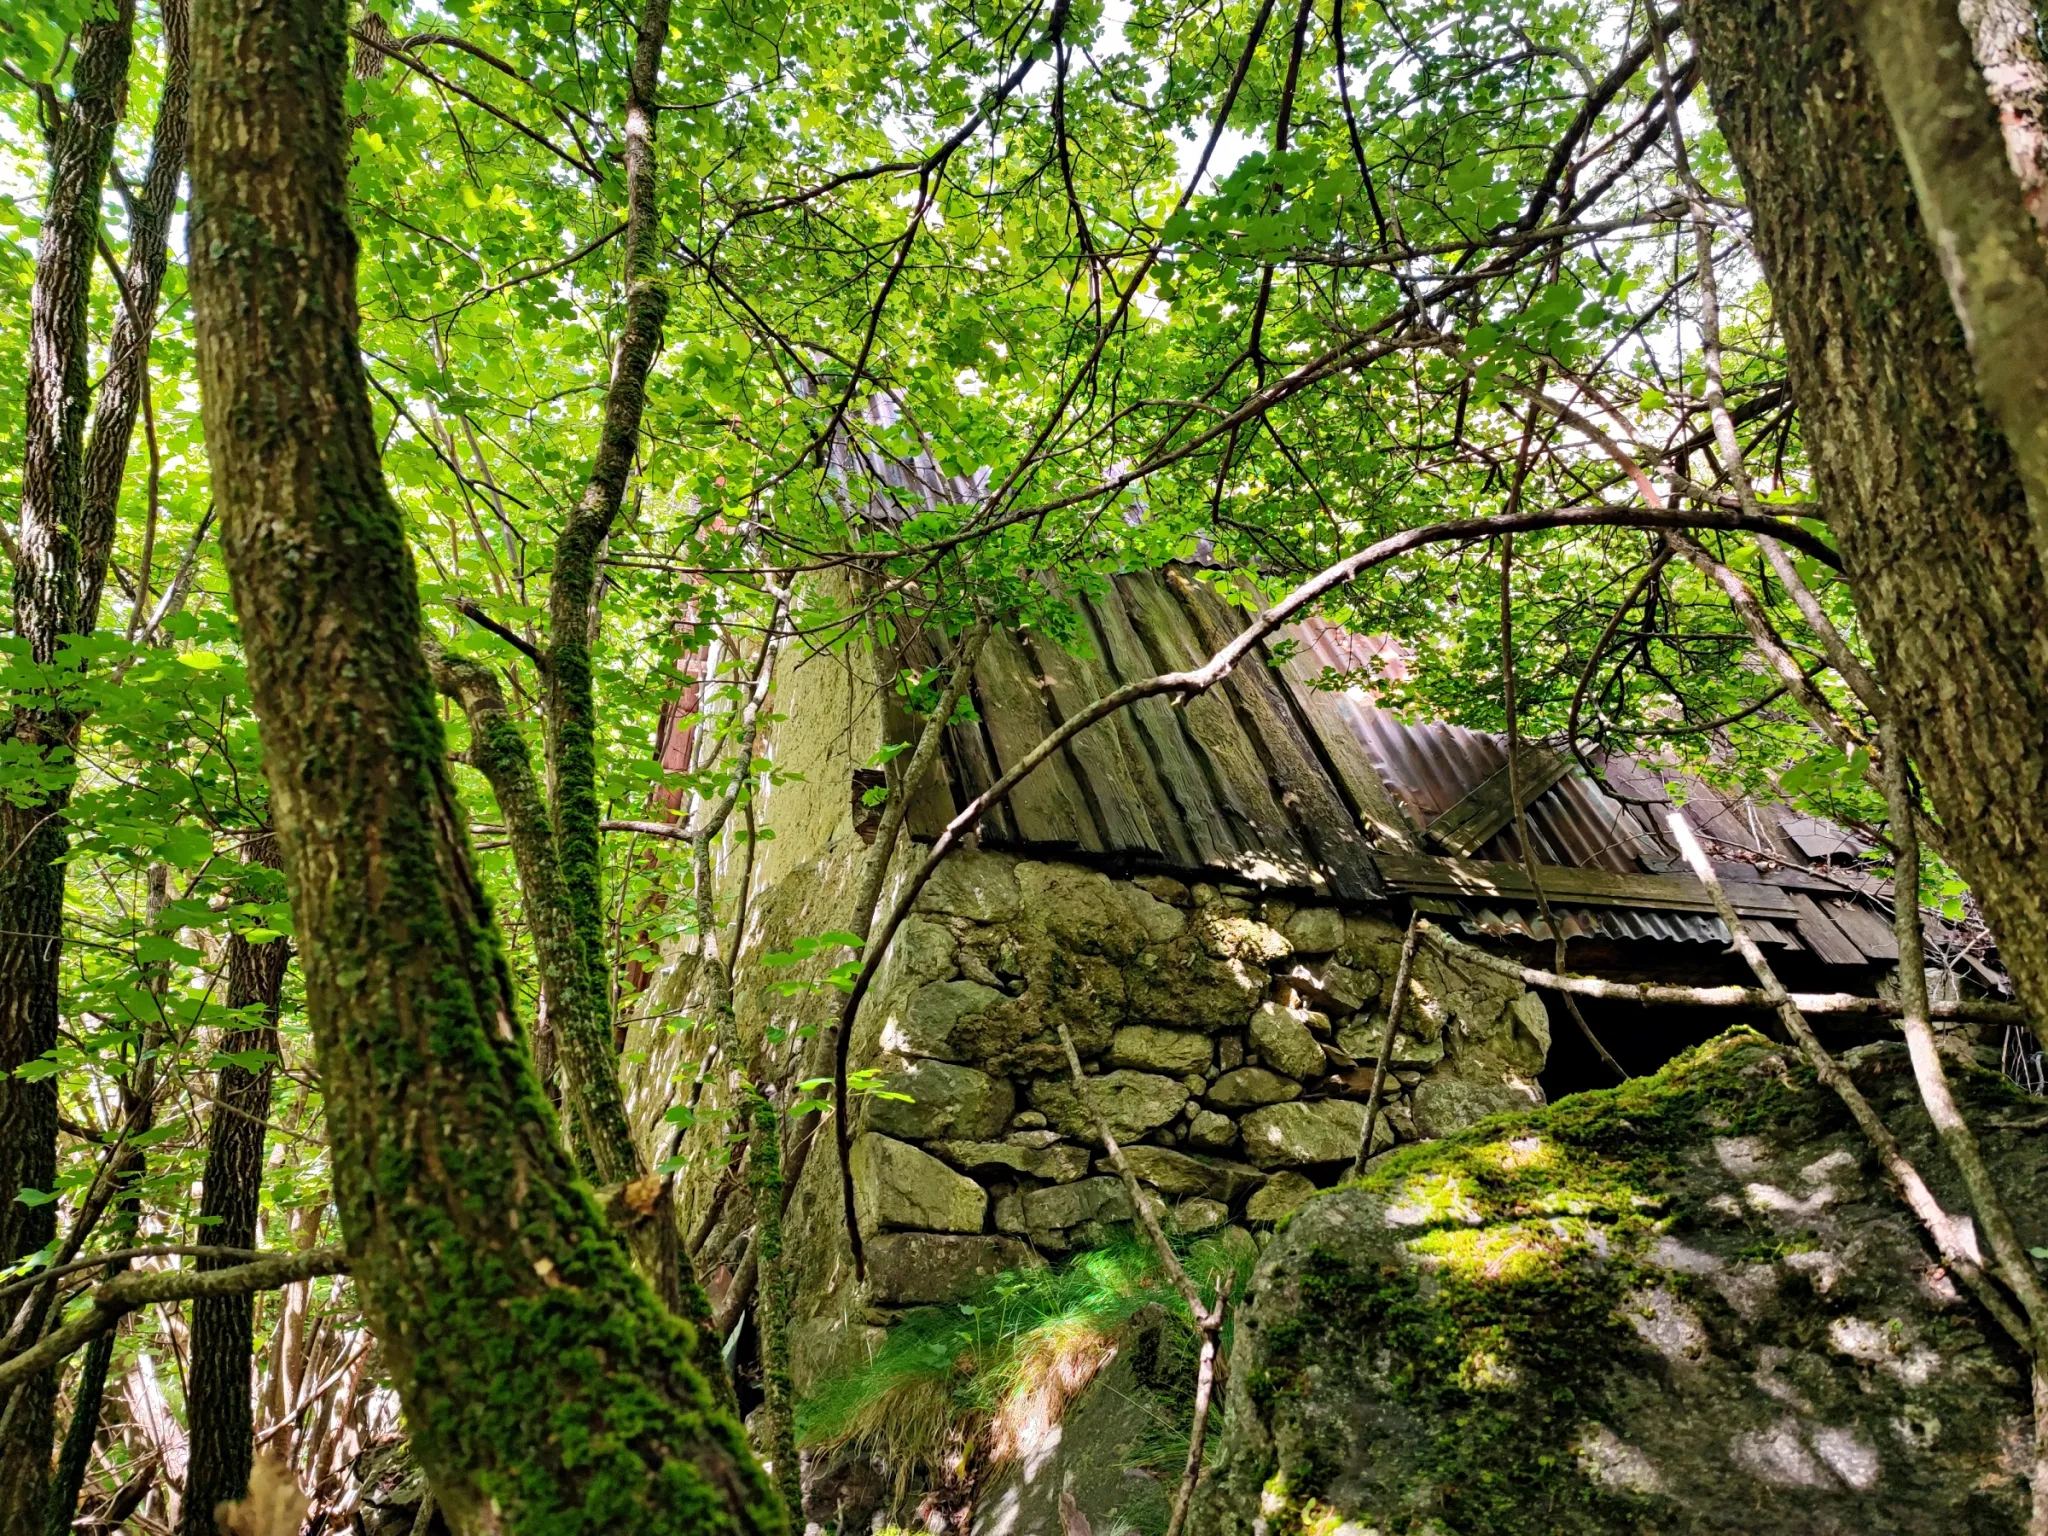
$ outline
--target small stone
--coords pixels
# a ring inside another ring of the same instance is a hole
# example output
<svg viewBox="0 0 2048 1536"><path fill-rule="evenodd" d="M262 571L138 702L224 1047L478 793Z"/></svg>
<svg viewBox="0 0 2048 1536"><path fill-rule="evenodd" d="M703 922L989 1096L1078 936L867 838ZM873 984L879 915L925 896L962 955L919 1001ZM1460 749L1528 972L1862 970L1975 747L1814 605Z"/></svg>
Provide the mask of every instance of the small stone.
<svg viewBox="0 0 2048 1536"><path fill-rule="evenodd" d="M1377 1001L1380 993L1380 978L1377 972L1354 969L1330 960L1322 964L1318 973L1315 989L1331 1009L1341 1012L1359 1010Z"/></svg>
<svg viewBox="0 0 2048 1536"><path fill-rule="evenodd" d="M1207 952L1219 960L1235 960L1252 964L1266 965L1287 958L1293 948L1278 930L1220 902L1201 911L1193 923L1194 934Z"/></svg>
<svg viewBox="0 0 2048 1536"><path fill-rule="evenodd" d="M1117 1070L1086 1079L1093 1109L1102 1113L1118 1140L1134 1139L1176 1118L1187 1101L1188 1089L1172 1078L1128 1070ZM1077 1099L1071 1082L1061 1079L1042 1079L1031 1084L1030 1095L1034 1107L1046 1113L1068 1137L1092 1143L1098 1138L1094 1117Z"/></svg>
<svg viewBox="0 0 2048 1536"><path fill-rule="evenodd" d="M956 1300L1000 1272L1043 1267L1045 1262L1025 1244L1011 1237L940 1235L920 1232L879 1235L865 1243L866 1264L872 1299L885 1305L928 1305Z"/></svg>
<svg viewBox="0 0 2048 1536"><path fill-rule="evenodd" d="M1122 896L1140 927L1151 942L1167 942L1179 936L1188 926L1188 918L1178 905L1169 902L1146 890L1141 882L1119 883L1115 888Z"/></svg>
<svg viewBox="0 0 2048 1536"><path fill-rule="evenodd" d="M1192 899L1188 886L1181 881L1162 875L1136 877L1131 883L1160 901L1179 907L1189 906Z"/></svg>
<svg viewBox="0 0 2048 1536"><path fill-rule="evenodd" d="M1265 1003L1253 1013L1250 1025L1251 1042L1269 1068L1297 1079L1321 1077L1326 1069L1325 1058L1309 1024L1310 1015L1306 1011L1286 1008L1274 1003ZM1328 1027L1328 1019L1321 1019L1324 1029Z"/></svg>
<svg viewBox="0 0 2048 1536"><path fill-rule="evenodd" d="M968 1171L984 1171L1000 1167L1057 1183L1073 1182L1088 1172L1089 1154L1085 1148L1067 1143L1034 1147L1019 1146L1007 1142L939 1141L930 1144L930 1150L955 1166ZM1049 1131L1035 1134L1052 1135Z"/></svg>
<svg viewBox="0 0 2048 1536"><path fill-rule="evenodd" d="M1361 1065L1369 1067L1376 1063L1386 1022L1383 1017L1375 1022L1360 1021L1340 1029L1337 1034L1337 1045ZM1420 1041L1404 1033L1396 1032L1390 1058L1394 1067L1428 1068L1444 1058L1444 1043L1441 1037L1431 1041Z"/></svg>
<svg viewBox="0 0 2048 1536"><path fill-rule="evenodd" d="M1245 1208L1246 1220L1274 1223L1290 1214L1317 1191L1317 1186L1307 1176L1291 1170L1284 1170L1273 1175L1262 1188L1252 1195Z"/></svg>
<svg viewBox="0 0 2048 1536"><path fill-rule="evenodd" d="M1208 1148L1220 1148L1228 1146L1237 1140L1238 1132L1235 1122L1225 1115L1205 1110L1197 1113L1189 1125L1188 1140L1193 1145Z"/></svg>
<svg viewBox="0 0 2048 1536"><path fill-rule="evenodd" d="M1438 1073L1427 1078L1414 1089L1412 1108L1414 1126L1423 1138L1435 1138L1449 1135L1491 1115L1540 1107L1545 1101L1540 1087L1527 1080L1504 1072L1494 1077L1469 1077Z"/></svg>
<svg viewBox="0 0 2048 1536"><path fill-rule="evenodd" d="M1242 1037L1235 1035L1225 1035L1218 1040L1218 1063L1223 1072L1233 1071L1244 1064L1246 1051L1245 1043Z"/></svg>
<svg viewBox="0 0 2048 1536"><path fill-rule="evenodd" d="M992 1138L1008 1120L1016 1102L1014 1089L1007 1079L993 1078L976 1069L927 1058L880 1079L881 1093L863 1098L862 1127L904 1140L951 1137L973 1140Z"/></svg>
<svg viewBox="0 0 2048 1536"><path fill-rule="evenodd" d="M1092 1220L1117 1221L1130 1220L1132 1214L1127 1194L1120 1180L1114 1177L1095 1177L1072 1183L1024 1192L1021 1198L1021 1216L1025 1228L1034 1233L1041 1230L1062 1231Z"/></svg>
<svg viewBox="0 0 2048 1536"><path fill-rule="evenodd" d="M1002 855L961 851L944 860L919 896L917 906L920 911L965 917L981 923L999 922L1017 914L1023 898L1015 874L1015 860Z"/></svg>
<svg viewBox="0 0 2048 1536"><path fill-rule="evenodd" d="M850 1160L855 1192L856 1215L863 1236L900 1228L976 1233L981 1232L988 1198L979 1185L929 1154L893 1138L870 1132L855 1140Z"/></svg>
<svg viewBox="0 0 2048 1536"><path fill-rule="evenodd" d="M1243 1067L1223 1074L1215 1083L1208 1085L1206 1101L1212 1108L1243 1109L1274 1104L1298 1098L1301 1092L1300 1083L1259 1067Z"/></svg>
<svg viewBox="0 0 2048 1536"><path fill-rule="evenodd" d="M1240 1125L1248 1159L1258 1168L1327 1164L1354 1159L1359 1149L1366 1116L1365 1105L1349 1100L1328 1099L1311 1102L1274 1104L1246 1115ZM1393 1135L1382 1118L1375 1126L1376 1147L1383 1134L1389 1146Z"/></svg>
<svg viewBox="0 0 2048 1536"><path fill-rule="evenodd" d="M1048 1129L1028 1129L1009 1132L1001 1139L1013 1146L1032 1148L1045 1148L1056 1144L1062 1139L1056 1130Z"/></svg>
<svg viewBox="0 0 2048 1536"><path fill-rule="evenodd" d="M1197 1072L1188 1074L1182 1078L1182 1086L1186 1088L1190 1095L1199 1095L1206 1091L1209 1080L1205 1074Z"/></svg>
<svg viewBox="0 0 2048 1536"><path fill-rule="evenodd" d="M1111 1065L1176 1075L1202 1071L1209 1065L1212 1054L1211 1040L1203 1034L1144 1025L1119 1028L1112 1038L1108 1058Z"/></svg>
<svg viewBox="0 0 2048 1536"><path fill-rule="evenodd" d="M1241 1268L1247 1266L1256 1261L1262 1245L1254 1235L1243 1226L1233 1224L1223 1229L1213 1240L1221 1245L1224 1252L1234 1264Z"/></svg>
<svg viewBox="0 0 2048 1536"><path fill-rule="evenodd" d="M1264 1182L1264 1176L1253 1169L1240 1164L1199 1157L1157 1147L1137 1146L1126 1148L1124 1153L1134 1176L1170 1195L1200 1195L1232 1203Z"/></svg>
<svg viewBox="0 0 2048 1536"><path fill-rule="evenodd" d="M912 916L902 924L891 947L890 959L902 975L921 981L944 980L953 974L955 967L955 942L950 930L940 923Z"/></svg>
<svg viewBox="0 0 2048 1536"><path fill-rule="evenodd" d="M1183 1234L1195 1234L1210 1231L1223 1225L1229 1220L1229 1207L1218 1201L1201 1197L1195 1197L1183 1201L1173 1209L1172 1228Z"/></svg>
<svg viewBox="0 0 2048 1536"><path fill-rule="evenodd" d="M881 1048L899 1055L953 1059L963 1054L951 1037L960 1020L1004 1000L1002 992L970 980L924 983L891 1009L881 1028Z"/></svg>
<svg viewBox="0 0 2048 1536"><path fill-rule="evenodd" d="M1340 948L1345 940L1342 914L1331 908L1313 907L1299 910L1286 920L1281 932L1297 951L1310 954L1328 954Z"/></svg>
<svg viewBox="0 0 2048 1536"><path fill-rule="evenodd" d="M1026 1109L1018 1112L1012 1117L1011 1125L1019 1130L1033 1130L1043 1128L1048 1124L1047 1117L1039 1111Z"/></svg>

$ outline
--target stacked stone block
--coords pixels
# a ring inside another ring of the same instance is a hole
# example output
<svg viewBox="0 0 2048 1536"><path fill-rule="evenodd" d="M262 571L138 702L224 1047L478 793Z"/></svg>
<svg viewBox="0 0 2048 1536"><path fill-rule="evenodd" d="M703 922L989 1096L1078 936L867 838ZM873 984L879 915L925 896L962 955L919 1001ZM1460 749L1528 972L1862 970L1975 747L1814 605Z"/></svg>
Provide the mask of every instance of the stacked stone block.
<svg viewBox="0 0 2048 1536"><path fill-rule="evenodd" d="M1243 887L1150 876L1123 880L1080 866L980 853L959 855L942 868L897 939L856 1038L856 1063L876 1070L879 1090L863 1099L852 1165L874 1301L885 1306L944 1300L993 1272L1095 1244L1133 1213L1070 1080L1056 1026L1064 1023L1081 1056L1093 1095L1169 1227L1247 1243L1347 1169L1357 1150L1402 936L1390 913L1298 904ZM1455 1129L1487 1114L1536 1103L1549 1030L1541 1001L1489 972L1454 973L1426 954L1394 1048L1374 1150Z"/></svg>

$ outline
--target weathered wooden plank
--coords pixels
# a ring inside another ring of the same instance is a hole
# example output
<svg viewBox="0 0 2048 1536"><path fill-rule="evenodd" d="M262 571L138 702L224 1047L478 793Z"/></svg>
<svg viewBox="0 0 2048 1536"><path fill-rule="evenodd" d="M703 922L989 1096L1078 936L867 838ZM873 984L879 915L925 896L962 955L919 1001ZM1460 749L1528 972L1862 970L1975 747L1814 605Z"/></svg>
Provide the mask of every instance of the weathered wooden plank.
<svg viewBox="0 0 2048 1536"><path fill-rule="evenodd" d="M1513 819L1517 809L1510 789L1519 788L1523 808L1559 782L1573 766L1570 757L1543 747L1524 743L1515 756L1520 782L1513 786L1508 766L1504 765L1428 824L1426 835L1433 842L1456 855L1470 857Z"/></svg>
<svg viewBox="0 0 2048 1536"><path fill-rule="evenodd" d="M1354 815L1308 740L1263 655L1255 652L1225 682L1257 742L1263 760L1280 787L1279 803L1294 815L1314 853L1330 876L1334 893L1354 901L1383 898L1385 890ZM1170 567L1166 575L1168 589L1182 600L1206 649L1212 654L1228 643L1242 627L1224 603L1211 590Z"/></svg>
<svg viewBox="0 0 2048 1536"><path fill-rule="evenodd" d="M953 792L953 771L943 750L913 797L905 822L909 837L926 840L937 837L955 813L959 804ZM884 677L883 709L886 741L909 743L913 749L926 723L907 708L891 677ZM933 647L922 633L898 650L901 666L922 672L935 664ZM908 752L897 758L899 768L908 764ZM893 669L898 661L890 658L883 664Z"/></svg>
<svg viewBox="0 0 2048 1536"><path fill-rule="evenodd" d="M1267 768L1240 725L1231 701L1213 691L1189 699L1178 712L1194 745L1205 755L1229 817L1237 845L1230 866L1264 883L1324 886L1328 880L1275 798ZM1199 665L1206 657L1187 613L1156 572L1119 577L1118 584L1131 622L1154 655L1175 670Z"/></svg>
<svg viewBox="0 0 2048 1536"><path fill-rule="evenodd" d="M1213 791L1208 774L1189 741L1178 712L1165 700L1155 697L1139 701L1124 712L1156 768L1155 781L1170 803L1154 820L1177 820L1181 836L1192 851L1192 867L1232 868L1240 846L1227 811ZM1130 621L1117 588L1113 584L1100 595L1082 600L1080 606L1092 625L1111 679L1118 687L1154 675L1157 669Z"/></svg>
<svg viewBox="0 0 2048 1536"><path fill-rule="evenodd" d="M951 797L956 807L963 807L993 784L999 773L992 761L980 719L949 726L944 737L942 759L946 766ZM981 818L979 835L991 843L1014 844L1018 839L1017 826L1006 801L990 808ZM928 648L919 660L915 651L910 652L913 665L932 666L932 653ZM978 684L970 684L970 697L978 714L981 708Z"/></svg>
<svg viewBox="0 0 2048 1536"><path fill-rule="evenodd" d="M1049 735L1053 727L1040 694L1038 674L1012 633L996 628L984 643L975 672L987 733L1000 771L1007 771ZM1009 799L1022 842L1072 846L1099 853L1106 849L1065 753L1055 753L1015 786Z"/></svg>
<svg viewBox="0 0 2048 1536"><path fill-rule="evenodd" d="M1627 874L1601 870L1541 865L1538 870L1546 897L1556 903L1617 906L1712 913L1716 908L1704 886L1690 875ZM1526 871L1518 864L1458 858L1381 854L1379 871L1393 890L1532 904L1537 896ZM1724 886L1739 913L1790 922L1799 918L1789 893L1758 882L1728 881Z"/></svg>
<svg viewBox="0 0 2048 1536"><path fill-rule="evenodd" d="M1416 832L1374 764L1355 718L1356 704L1345 696L1313 686L1321 672L1305 650L1295 650L1278 668L1307 725L1321 745L1325 760L1333 767L1360 823L1372 832L1381 847L1404 852L1417 851Z"/></svg>
<svg viewBox="0 0 2048 1536"><path fill-rule="evenodd" d="M1888 920L1854 902L1826 902L1823 907L1828 917L1869 960L1884 963L1895 963L1898 959L1896 937Z"/></svg>
<svg viewBox="0 0 2048 1536"><path fill-rule="evenodd" d="M1799 891L1791 891L1791 900L1801 914L1796 925L1796 931L1801 941L1823 962L1832 965L1862 965L1865 958L1863 952L1831 921L1829 917L1811 897Z"/></svg>
<svg viewBox="0 0 2048 1536"><path fill-rule="evenodd" d="M1141 854L1189 867L1194 857L1125 709L1082 732L1067 744L1067 755L1106 844L1113 850ZM1099 658L1070 653L1054 639L1024 635L1025 652L1038 667L1056 719L1067 720L1115 689Z"/></svg>

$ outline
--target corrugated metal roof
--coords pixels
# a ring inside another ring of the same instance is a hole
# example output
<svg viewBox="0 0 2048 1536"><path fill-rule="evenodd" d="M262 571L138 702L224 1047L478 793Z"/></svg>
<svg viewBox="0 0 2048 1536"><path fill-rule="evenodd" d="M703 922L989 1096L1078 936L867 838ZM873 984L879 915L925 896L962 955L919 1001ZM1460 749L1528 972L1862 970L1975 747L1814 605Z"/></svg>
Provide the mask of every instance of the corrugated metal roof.
<svg viewBox="0 0 2048 1536"><path fill-rule="evenodd" d="M1451 810L1474 859L1518 865L1524 861L1499 775L1508 760L1503 737L1447 723L1407 721L1377 706L1369 682L1399 678L1407 670L1398 644L1310 622L1286 631L1309 664L1241 665L1221 687L1178 708L1152 700L1068 746L1028 779L982 833L990 845L1053 848L1317 890L1345 900L1376 900L1386 889L1374 852L1437 855L1428 827ZM974 691L981 719L948 733L947 783L912 808L912 829L927 836L1070 713L1108 691L1158 671L1197 667L1246 617L1185 568L1122 574L1103 589L1075 599L1096 654L1075 657L1028 634L992 636L977 665ZM1621 795L1610 794L1574 763L1525 807L1534 856L1540 864L1637 877L1676 871L1656 813L1619 796L1666 801L1661 779L1640 764L1617 758L1601 765ZM1725 947L1729 937L1717 918L1697 910L1668 910L1647 895L1584 905L1557 912L1567 936ZM1684 814L1706 838L1799 868L1807 856L1778 826L1778 810L1689 785ZM1468 931L1548 940L1548 928L1534 908L1493 900L1454 908ZM1791 923L1745 919L1761 943L1804 949ZM916 473L893 465L906 496L937 497L928 463ZM1333 690L1311 687L1327 668L1360 685ZM1724 878L1756 880L1756 864L1729 863ZM1875 948L1867 916L1856 937L1865 956ZM1847 939L1835 933L1832 954L1846 955Z"/></svg>

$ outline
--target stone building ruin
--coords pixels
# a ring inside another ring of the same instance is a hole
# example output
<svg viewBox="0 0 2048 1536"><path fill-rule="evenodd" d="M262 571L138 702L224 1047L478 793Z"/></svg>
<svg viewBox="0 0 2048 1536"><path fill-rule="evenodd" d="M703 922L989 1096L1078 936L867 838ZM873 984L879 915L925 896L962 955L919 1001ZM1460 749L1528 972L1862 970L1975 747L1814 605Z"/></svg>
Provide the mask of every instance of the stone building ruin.
<svg viewBox="0 0 2048 1536"><path fill-rule="evenodd" d="M1468 941L1547 966L1552 944L1517 844L1503 742L1456 726L1401 722L1362 693L1317 689L1325 670L1356 671L1363 641L1315 624L1291 629L1206 697L1148 701L1077 737L987 819L977 845L946 863L893 945L856 1025L852 1063L875 1091L860 1096L852 1165L868 1278L855 1284L830 1129L804 1161L785 1223L798 1277L793 1327L797 1391L866 1350L902 1308L954 1298L989 1275L1088 1247L1132 1213L1071 1090L1055 1025L1065 1023L1142 1180L1174 1228L1253 1246L1312 1191L1336 1182L1356 1152L1404 926L1415 911ZM767 751L778 778L754 808L770 839L723 858L721 903L742 909L735 978L739 1033L792 1084L830 1074L820 1042L840 998L826 976L853 951L814 941L843 927L872 819L862 800L878 745L910 735L865 656L838 652L783 662ZM1132 678L1199 662L1238 631L1241 616L1195 570L1172 566L1069 595L1083 626L1074 650L1030 632L992 635L975 668L976 722L949 728L940 765L916 799L890 877L897 885L944 821L1071 712ZM1518 778L1543 890L1571 942L1573 968L1608 976L1710 983L1741 979L1709 900L1643 808L1607 792L1566 755L1525 744ZM1611 1080L1572 1025L1519 983L1422 947L1374 1147L1448 1134L1491 1114ZM1831 861L1849 848L1840 830L1694 787L1685 813L1719 851L1735 902L1792 987L1871 992L1897 955L1867 879ZM694 958L671 955L636 1013L627 1056L635 1122L656 1157L686 1156L678 1193L697 1264L716 1302L743 1269L751 1216L743 1178L722 1163L728 1078L693 1014ZM1733 1022L1726 1010L1645 1011L1591 1009L1596 1030L1632 1070L1646 1070ZM1659 798L1658 779L1618 759L1603 770L1627 796ZM938 659L918 641L882 671ZM801 1118L792 1145L829 1117Z"/></svg>

